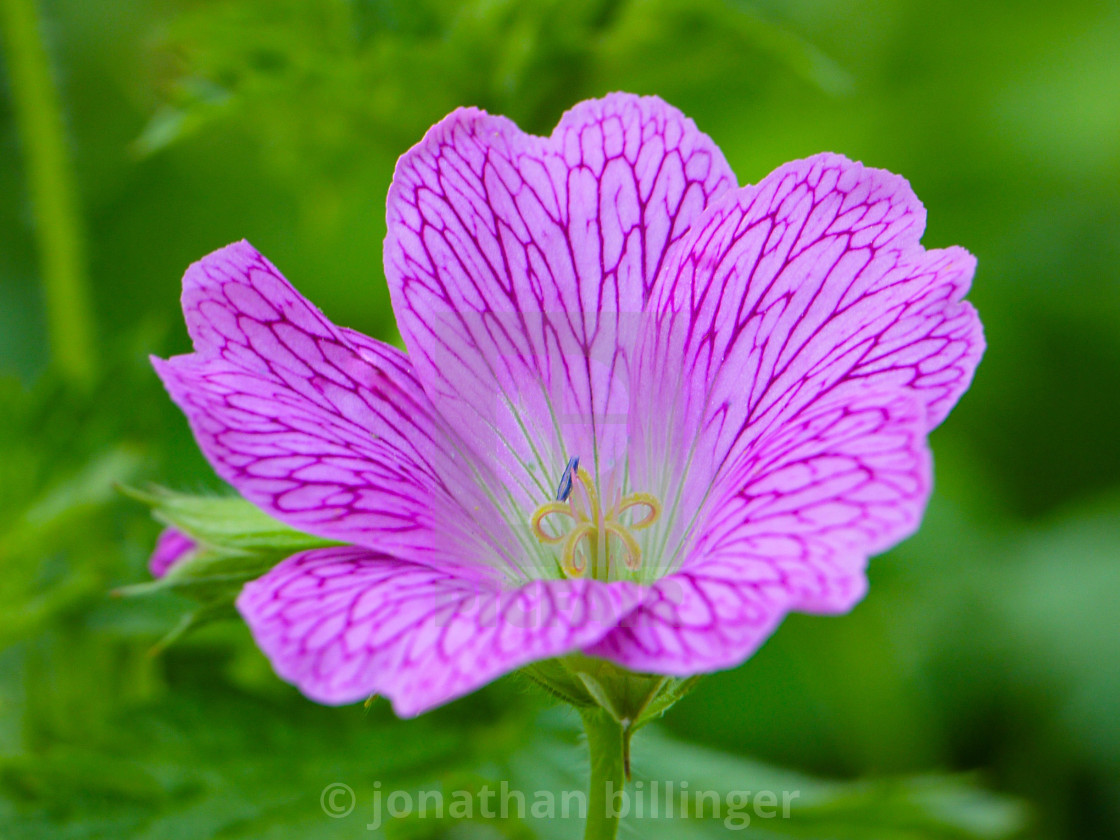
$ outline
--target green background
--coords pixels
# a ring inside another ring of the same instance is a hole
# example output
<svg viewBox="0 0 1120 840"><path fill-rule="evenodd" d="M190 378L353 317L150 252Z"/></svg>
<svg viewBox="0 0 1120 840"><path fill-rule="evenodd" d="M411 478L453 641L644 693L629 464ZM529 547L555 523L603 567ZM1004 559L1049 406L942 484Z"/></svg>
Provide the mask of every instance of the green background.
<svg viewBox="0 0 1120 840"><path fill-rule="evenodd" d="M112 488L154 480L187 491L220 490L146 359L188 350L177 302L181 272L192 260L246 236L335 321L390 340L397 338L381 266L385 197L395 159L454 106L474 103L544 134L573 102L617 89L661 95L715 138L744 184L787 160L829 149L907 175L929 212L926 246L964 245L980 258L973 293L990 345L970 393L933 437L938 486L921 533L872 563L870 596L846 618L792 617L750 662L708 678L635 747L640 778L692 778L716 787L802 788L805 806L787 820L755 821L746 836L1102 838L1120 833L1120 287L1120 6L1112 2L598 0L438 3L427 0L40 0L0 0L0 351L0 836L20 837L269 838L370 836L366 803L379 780L384 789L471 786L506 778L523 787L579 787L582 759L574 719L512 677L416 721L397 722L385 706L318 708L276 679L238 621L215 622L154 657L148 651L191 605L175 595L113 599L112 588L146 580L146 555L158 530L147 511ZM403 820L387 829L395 837L577 837L575 822ZM626 826L626 837L734 836L716 820ZM57 108L23 76L27 44L45 46ZM344 820L324 816L318 794L334 781L357 790L360 808ZM50 157L52 125L62 132L61 156ZM19 8L38 11L30 29L17 21Z"/></svg>

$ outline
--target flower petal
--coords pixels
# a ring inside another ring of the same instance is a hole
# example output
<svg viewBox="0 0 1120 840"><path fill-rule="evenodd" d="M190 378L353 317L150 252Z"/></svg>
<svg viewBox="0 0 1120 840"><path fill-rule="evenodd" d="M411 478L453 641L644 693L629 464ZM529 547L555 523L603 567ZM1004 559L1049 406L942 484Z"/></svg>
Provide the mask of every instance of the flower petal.
<svg viewBox="0 0 1120 840"><path fill-rule="evenodd" d="M714 506L713 513L703 524L694 557L740 558L749 564L764 563L772 567L791 596L790 609L815 612L841 612L853 606L847 595L864 587L836 589L832 583L863 575L868 557L888 549L917 530L932 488L932 460L926 442L923 406L910 395L868 391L857 397L819 401L774 435L756 443L739 467L721 485L729 491Z"/></svg>
<svg viewBox="0 0 1120 840"><path fill-rule="evenodd" d="M608 468L621 454L625 441L630 357L645 300L657 273L709 200L734 185L733 175L716 146L691 121L659 99L617 94L580 104L565 115L550 138L525 135L509 120L472 109L458 110L437 125L398 164L389 195L385 266L399 325L419 377L439 409L471 443L475 452L499 465L513 508L524 511L551 499L568 457L577 454L588 469Z"/></svg>
<svg viewBox="0 0 1120 840"><path fill-rule="evenodd" d="M636 409L634 470L636 479L672 487L692 481L690 503L706 495L712 476L732 468L758 439L774 432L814 401L869 387L910 393L923 403L927 430L941 421L969 383L983 349L980 324L972 307L963 301L976 261L960 247L925 252L919 244L926 213L903 178L831 155L820 155L781 167L756 186L729 193L709 209L678 252L679 260L660 276L651 305L634 392ZM655 455L670 452L669 465Z"/></svg>
<svg viewBox="0 0 1120 840"><path fill-rule="evenodd" d="M167 527L159 534L155 547L149 561L149 571L154 578L162 578L170 569L174 565L188 553L196 548L196 542L184 533L172 527Z"/></svg>
<svg viewBox="0 0 1120 840"><path fill-rule="evenodd" d="M925 407L910 395L868 391L858 397L817 403L774 435L754 446L737 473L723 484L729 491L713 504L714 511L696 528L702 535L676 572L654 583L654 597L628 618L624 626L587 651L634 669L681 675L728 667L744 660L763 642L789 610L832 613L849 610L867 590L863 571L869 556L889 547L916 530L931 488L930 457L925 441Z"/></svg>
<svg viewBox="0 0 1120 840"><path fill-rule="evenodd" d="M746 659L770 636L788 610L787 593L781 586L767 579L756 581L745 578L738 563L709 561L701 567L671 575L656 582L641 607L630 614L619 628L584 650L586 655L607 659L634 671L680 676L687 676L734 666Z"/></svg>
<svg viewBox="0 0 1120 840"><path fill-rule="evenodd" d="M245 241L217 251L191 267L184 278L183 306L197 353L153 362L172 397L186 413L199 445L219 475L255 504L287 524L324 538L408 552L414 559L460 563L494 554L478 547L483 544L510 552L508 531L489 507L461 460L454 459L455 439L413 378L404 353L367 338L356 348L353 333L338 330Z"/></svg>
<svg viewBox="0 0 1120 840"><path fill-rule="evenodd" d="M633 584L589 581L535 581L516 589L503 589L490 578L412 563L356 547L338 547L305 552L286 560L263 577L246 585L236 603L256 640L280 676L320 703L337 704L356 702L376 693L388 696L399 716L411 717L471 691L505 673L535 660L562 655L593 643L618 624L638 603L643 593Z"/></svg>

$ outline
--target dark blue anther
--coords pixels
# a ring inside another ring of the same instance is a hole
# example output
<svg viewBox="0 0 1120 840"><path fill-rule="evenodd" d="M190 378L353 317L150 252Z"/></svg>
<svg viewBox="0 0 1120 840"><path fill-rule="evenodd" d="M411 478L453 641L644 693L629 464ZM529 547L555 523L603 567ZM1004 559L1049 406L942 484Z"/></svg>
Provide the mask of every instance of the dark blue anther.
<svg viewBox="0 0 1120 840"><path fill-rule="evenodd" d="M570 496L572 489L572 477L578 469L579 463L579 456L572 456L569 460L559 483L556 499L560 502L566 501Z"/></svg>

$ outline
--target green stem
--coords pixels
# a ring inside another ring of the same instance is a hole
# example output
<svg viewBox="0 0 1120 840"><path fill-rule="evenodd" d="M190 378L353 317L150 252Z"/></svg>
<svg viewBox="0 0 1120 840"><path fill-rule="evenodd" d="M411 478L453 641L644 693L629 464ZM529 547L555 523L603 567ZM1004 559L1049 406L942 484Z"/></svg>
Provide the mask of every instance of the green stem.
<svg viewBox="0 0 1120 840"><path fill-rule="evenodd" d="M41 38L39 20L34 0L0 0L0 21L16 120L26 161L28 188L33 208L53 363L64 376L76 384L88 384L96 368L90 299L85 270L85 257L75 190L67 153L60 103L52 81L47 53Z"/></svg>
<svg viewBox="0 0 1120 840"><path fill-rule="evenodd" d="M623 790L626 780L626 756L629 734L620 723L600 708L581 710L590 756L590 781L585 840L613 840L617 837L619 820L617 809L621 804L615 798L614 794Z"/></svg>

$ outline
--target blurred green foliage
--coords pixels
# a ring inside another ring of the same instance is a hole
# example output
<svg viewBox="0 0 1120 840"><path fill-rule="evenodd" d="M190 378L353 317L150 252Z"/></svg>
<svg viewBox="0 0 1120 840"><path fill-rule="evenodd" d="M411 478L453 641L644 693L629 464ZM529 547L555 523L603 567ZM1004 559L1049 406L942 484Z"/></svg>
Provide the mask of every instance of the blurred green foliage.
<svg viewBox="0 0 1120 840"><path fill-rule="evenodd" d="M693 778L696 787L802 789L795 819L751 824L757 836L884 838L967 837L1100 837L1120 834L1120 634L1114 612L1120 591L1120 8L1114 3L828 0L466 0L38 0L48 55L81 216L97 346L94 385L78 386L52 363L35 197L10 48L0 63L0 833L6 837L337 837L363 832L366 813L332 821L318 804L324 785L343 781L358 791L469 786L504 778L525 789L579 787L582 764L573 721L513 679L415 721L396 722L384 706L321 709L278 682L237 621L209 625L154 658L148 652L192 606L174 591L143 599L110 598L110 591L142 582L157 523L112 487L156 480L190 492L220 489L145 360L188 348L176 300L185 265L230 240L248 237L336 321L391 340L396 336L380 264L384 199L396 157L454 106L476 104L544 133L574 101L618 89L657 94L680 107L720 144L744 183L785 160L828 149L906 174L930 210L926 245L964 244L981 260L973 294L991 345L971 391L934 439L939 487L921 534L872 564L870 596L848 618L792 618L745 667L711 677L634 744L636 769L648 779ZM389 837L572 837L574 824L534 822L392 824ZM634 836L722 836L720 822L635 824Z"/></svg>

